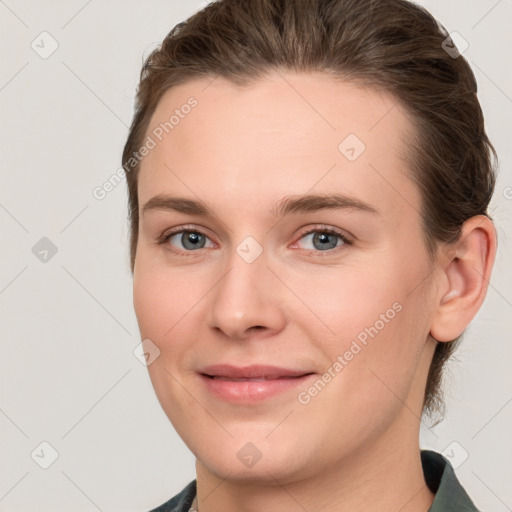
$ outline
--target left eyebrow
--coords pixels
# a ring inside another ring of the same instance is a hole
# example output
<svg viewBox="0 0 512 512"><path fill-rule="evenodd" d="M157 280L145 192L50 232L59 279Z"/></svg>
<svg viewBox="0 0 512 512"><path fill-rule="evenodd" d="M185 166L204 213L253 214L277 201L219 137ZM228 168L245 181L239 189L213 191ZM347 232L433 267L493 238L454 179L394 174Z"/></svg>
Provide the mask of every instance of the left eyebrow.
<svg viewBox="0 0 512 512"><path fill-rule="evenodd" d="M270 210L271 214L277 217L282 217L288 214L295 213L302 213L311 212L329 209L340 209L355 210L372 213L377 215L381 214L378 209L371 205L354 197L337 194L315 194L303 196L288 196L279 201L277 205Z"/></svg>

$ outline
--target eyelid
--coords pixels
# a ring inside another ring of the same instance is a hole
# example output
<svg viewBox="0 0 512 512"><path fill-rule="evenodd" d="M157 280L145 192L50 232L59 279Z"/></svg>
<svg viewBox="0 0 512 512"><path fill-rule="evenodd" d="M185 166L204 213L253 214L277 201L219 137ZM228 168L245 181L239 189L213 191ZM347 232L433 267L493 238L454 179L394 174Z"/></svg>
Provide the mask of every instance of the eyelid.
<svg viewBox="0 0 512 512"><path fill-rule="evenodd" d="M195 232L199 233L204 236L211 238L205 232L205 228L194 225L181 225L164 232L163 234L158 237L160 241L168 239L169 237L182 232Z"/></svg>
<svg viewBox="0 0 512 512"><path fill-rule="evenodd" d="M339 228L325 224L314 225L306 228L301 232L297 239L298 240L302 238L306 235L316 232L326 232L336 234L338 235L348 242L353 241L354 237L345 231Z"/></svg>

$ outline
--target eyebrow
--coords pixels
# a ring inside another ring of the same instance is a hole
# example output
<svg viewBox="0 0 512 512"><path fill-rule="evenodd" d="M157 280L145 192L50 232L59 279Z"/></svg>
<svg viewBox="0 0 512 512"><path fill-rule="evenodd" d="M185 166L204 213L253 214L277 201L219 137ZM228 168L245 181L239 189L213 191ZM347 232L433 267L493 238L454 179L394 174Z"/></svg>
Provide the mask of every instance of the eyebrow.
<svg viewBox="0 0 512 512"><path fill-rule="evenodd" d="M275 206L270 209L270 213L276 217L283 217L289 214L296 213L301 213L314 212L327 209L334 210L338 209L351 210L355 210L380 215L380 211L370 204L353 197L337 194L312 194L314 195L288 196L279 201ZM186 214L208 217L215 217L214 213L205 203L187 198L159 194L146 202L142 209L142 216L150 211L158 210L163 211L173 211Z"/></svg>

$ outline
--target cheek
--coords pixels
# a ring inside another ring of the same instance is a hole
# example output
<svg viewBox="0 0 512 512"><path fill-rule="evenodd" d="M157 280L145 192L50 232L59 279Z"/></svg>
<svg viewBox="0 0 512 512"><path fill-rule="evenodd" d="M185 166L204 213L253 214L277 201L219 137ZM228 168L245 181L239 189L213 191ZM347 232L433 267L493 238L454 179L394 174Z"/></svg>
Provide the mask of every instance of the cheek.
<svg viewBox="0 0 512 512"><path fill-rule="evenodd" d="M173 302L171 294L165 294L156 275L153 275L149 272L143 270L135 272L133 287L133 301L140 332L142 338L157 339L169 328L171 319L166 312L174 311Z"/></svg>
<svg viewBox="0 0 512 512"><path fill-rule="evenodd" d="M303 328L310 331L313 324L325 338L326 347L329 351L343 349L346 342L359 336L364 342L365 330L376 323L379 331L397 316L397 304L403 295L399 284L400 280L395 280L389 277L383 278L382 274L375 275L375 269L350 267L339 267L321 275L311 276L304 280L304 274L295 276L293 288L299 300L296 307L304 311L294 320L302 323ZM382 314L388 322L383 325ZM384 272L385 276L390 276L392 272ZM382 264L377 266L382 270Z"/></svg>
<svg viewBox="0 0 512 512"><path fill-rule="evenodd" d="M297 295L303 298L308 307L302 315L297 314L295 319L326 356L326 369L338 361L339 365L330 372L344 377L332 379L336 382L332 387L337 393L350 394L356 408L363 402L374 401L388 397L393 401L393 395L388 389L394 389L400 395L405 392L414 375L422 348L428 333L428 318L424 313L425 299L419 286L412 294L413 284L418 282L421 271L406 268L391 262L387 265L381 261L379 265L363 269L341 268L327 276L317 276L308 282L296 280Z"/></svg>
<svg viewBox="0 0 512 512"><path fill-rule="evenodd" d="M164 341L176 337L176 333L180 330L181 325L191 307L190 303L198 300L200 296L198 290L190 291L194 287L187 286L182 274L165 272L157 267L149 265L144 266L142 261L134 273L133 292L133 302L141 337L151 339L163 352L169 344Z"/></svg>
<svg viewBox="0 0 512 512"><path fill-rule="evenodd" d="M171 272L156 266L143 265L142 258L134 274L133 289L133 301L141 338L151 340L159 349L159 355L148 367L148 372L157 397L172 423L184 415L187 407L191 407L190 397L182 392L179 374L191 344L192 332L191 325L198 301L204 293L190 285L185 272Z"/></svg>
<svg viewBox="0 0 512 512"><path fill-rule="evenodd" d="M152 265L141 260L134 274L133 291L133 302L139 328L142 339L149 338L160 350L159 365L164 364L167 369L176 369L180 366L188 366L187 358L197 343L204 339L199 333L204 330L205 309L208 305L208 293L219 279L216 273L201 271L196 272L180 267L173 268L163 265ZM148 369L153 371L153 364Z"/></svg>

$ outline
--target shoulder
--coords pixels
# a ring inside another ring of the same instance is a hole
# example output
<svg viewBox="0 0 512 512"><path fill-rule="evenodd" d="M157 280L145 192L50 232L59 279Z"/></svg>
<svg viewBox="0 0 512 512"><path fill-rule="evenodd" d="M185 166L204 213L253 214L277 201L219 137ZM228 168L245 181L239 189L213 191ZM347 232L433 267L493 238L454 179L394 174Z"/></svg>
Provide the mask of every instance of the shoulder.
<svg viewBox="0 0 512 512"><path fill-rule="evenodd" d="M449 461L442 455L434 451L428 450L421 450L421 459L426 483L430 489L435 495L434 501L428 512L447 512L455 510L458 512L479 512L475 505L462 486L457 478L453 467Z"/></svg>
<svg viewBox="0 0 512 512"><path fill-rule="evenodd" d="M149 512L188 512L196 493L196 480L193 480L181 491L176 495L166 502L156 508L153 509Z"/></svg>

